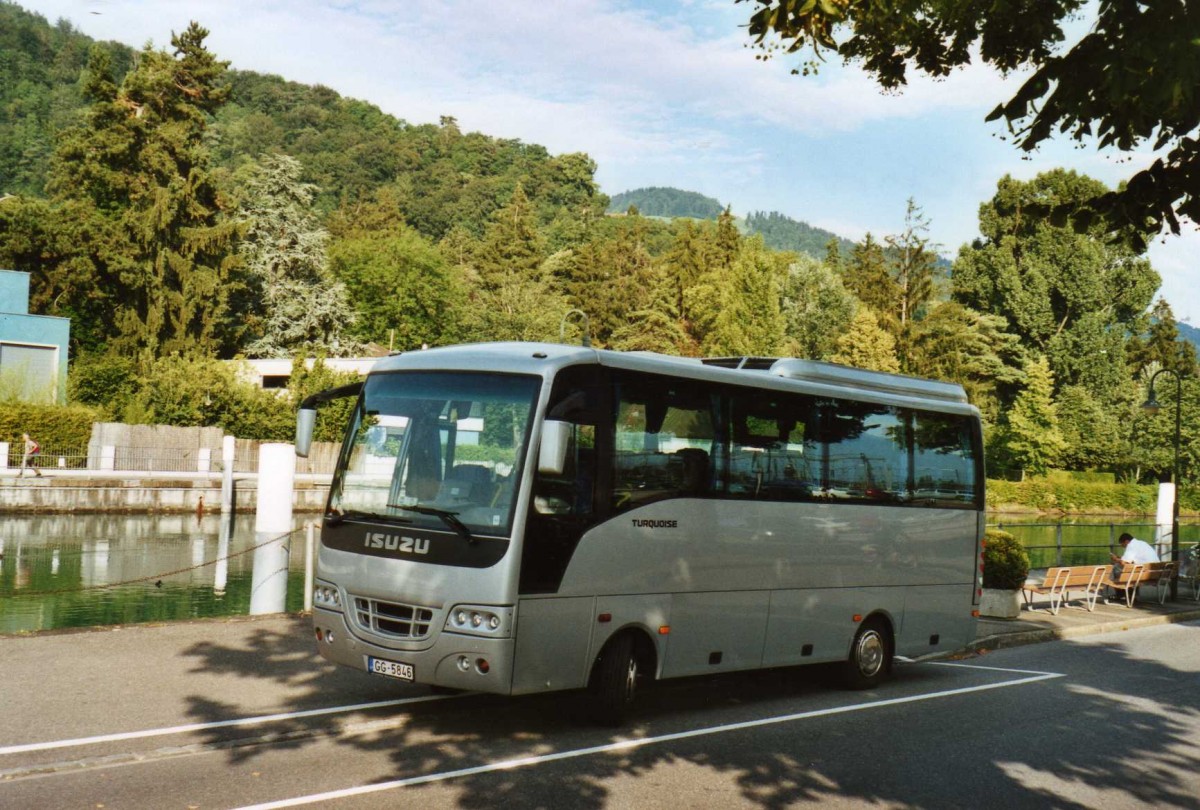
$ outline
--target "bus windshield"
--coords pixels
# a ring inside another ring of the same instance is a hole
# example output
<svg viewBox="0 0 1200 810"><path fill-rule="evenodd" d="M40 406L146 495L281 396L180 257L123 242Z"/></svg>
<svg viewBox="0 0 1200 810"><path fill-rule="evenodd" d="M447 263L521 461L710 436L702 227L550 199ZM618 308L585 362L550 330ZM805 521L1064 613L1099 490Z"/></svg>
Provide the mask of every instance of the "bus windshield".
<svg viewBox="0 0 1200 810"><path fill-rule="evenodd" d="M478 536L509 536L512 524L514 495L525 458L530 423L541 381L538 377L467 372L397 372L372 375L365 382L332 483L327 520L372 519L456 532L473 542Z"/></svg>

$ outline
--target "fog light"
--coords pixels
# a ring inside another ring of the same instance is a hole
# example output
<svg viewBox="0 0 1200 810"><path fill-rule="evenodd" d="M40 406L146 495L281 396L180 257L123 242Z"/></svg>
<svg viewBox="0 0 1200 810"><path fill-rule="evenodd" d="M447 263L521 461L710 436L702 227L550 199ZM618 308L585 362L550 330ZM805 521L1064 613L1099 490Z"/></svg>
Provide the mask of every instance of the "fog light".
<svg viewBox="0 0 1200 810"><path fill-rule="evenodd" d="M333 632L332 630L325 630L325 639L326 643L332 644L334 639Z"/></svg>
<svg viewBox="0 0 1200 810"><path fill-rule="evenodd" d="M467 656L463 655L458 657L457 664L458 668L463 672L467 672L470 668L470 662Z"/></svg>
<svg viewBox="0 0 1200 810"><path fill-rule="evenodd" d="M481 658L476 660L476 667L477 671L481 674L487 674L490 669L490 665L486 659Z"/></svg>

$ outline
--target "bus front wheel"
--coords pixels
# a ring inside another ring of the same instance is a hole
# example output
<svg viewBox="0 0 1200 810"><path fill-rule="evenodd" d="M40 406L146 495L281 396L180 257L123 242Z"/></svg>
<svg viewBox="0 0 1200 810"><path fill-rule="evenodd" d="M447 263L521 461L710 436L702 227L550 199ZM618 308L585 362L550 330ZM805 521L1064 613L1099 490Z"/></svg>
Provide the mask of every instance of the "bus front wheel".
<svg viewBox="0 0 1200 810"><path fill-rule="evenodd" d="M843 666L843 680L848 688L858 690L872 688L881 683L890 671L892 655L892 642L890 630L882 620L874 618L863 623L858 630L851 645L849 657Z"/></svg>
<svg viewBox="0 0 1200 810"><path fill-rule="evenodd" d="M610 641L603 649L594 666L589 683L590 701L594 720L602 725L615 726L621 724L627 717L635 699L640 676L639 663L632 635L623 633Z"/></svg>

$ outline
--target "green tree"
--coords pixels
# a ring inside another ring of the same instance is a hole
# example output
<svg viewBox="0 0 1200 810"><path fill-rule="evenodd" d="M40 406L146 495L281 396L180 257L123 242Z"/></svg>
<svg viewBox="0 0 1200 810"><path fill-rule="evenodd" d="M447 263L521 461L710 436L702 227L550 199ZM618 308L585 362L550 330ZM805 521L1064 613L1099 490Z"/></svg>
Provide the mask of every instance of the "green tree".
<svg viewBox="0 0 1200 810"><path fill-rule="evenodd" d="M1067 386L1061 392L1056 403L1057 414L1064 445L1059 461L1062 466L1074 470L1112 470L1122 461L1124 438L1121 422L1124 411L1123 407L1097 401L1085 386Z"/></svg>
<svg viewBox="0 0 1200 810"><path fill-rule="evenodd" d="M1186 376L1195 376L1197 372L1197 361L1195 345L1180 339L1177 322L1170 306L1165 299L1159 298L1150 313L1148 332L1143 341L1142 335L1134 334L1127 343L1127 357L1135 373L1154 363Z"/></svg>
<svg viewBox="0 0 1200 810"><path fill-rule="evenodd" d="M1067 448L1059 424L1056 407L1053 399L1054 381L1047 358L1039 356L1026 365L1026 386L1016 399L1008 415L1006 437L1008 452L1013 462L1029 473L1040 475L1059 462Z"/></svg>
<svg viewBox="0 0 1200 810"><path fill-rule="evenodd" d="M356 346L344 333L354 321L345 286L328 274L326 252L329 234L319 225L312 209L317 187L301 181L302 165L294 158L281 154L268 155L248 169L245 198L240 215L244 230L239 250L249 282L249 300L257 303L260 319L245 350L252 357L289 357L298 351L349 354Z"/></svg>
<svg viewBox="0 0 1200 810"><path fill-rule="evenodd" d="M885 242L891 250L894 264L892 279L895 289L897 312L901 333L923 313L923 309L933 296L934 290L933 282L935 265L938 257L928 235L929 221L913 198L909 198L906 203L905 226L900 234L886 237Z"/></svg>
<svg viewBox="0 0 1200 810"><path fill-rule="evenodd" d="M789 0L757 0L748 27L750 37L770 53L778 37L787 53L830 50L849 62L858 62L887 90L903 87L910 69L938 78L978 59L1004 74L1027 71L1027 77L1013 97L990 113L989 120L1005 119L1018 147L1029 152L1059 132L1102 149L1113 146L1127 154L1146 142L1155 149L1170 146L1168 154L1132 176L1117 192L1097 189L1090 197L1064 200L1071 209L1082 204L1119 227L1129 225L1137 230L1131 237L1141 246L1164 225L1179 233L1179 215L1200 222L1200 197L1196 178L1200 176L1200 141L1194 135L1200 123L1200 65L1194 46L1200 34L1200 15L1184 0L1163 0L1155 3L1107 2L1085 5L1077 1L982 5L964 0L912 0L884 4L859 0L832 0L818 3ZM1081 15L1087 19L1087 33L1068 47L1062 46Z"/></svg>
<svg viewBox="0 0 1200 810"><path fill-rule="evenodd" d="M821 360L827 359L835 352L837 339L848 329L858 306L858 300L845 288L839 275L826 264L816 259L800 255L789 265L783 284L781 300L781 309L784 319L786 353L799 357Z"/></svg>
<svg viewBox="0 0 1200 810"><path fill-rule="evenodd" d="M877 320L886 328L890 328L895 320L894 313L898 311L899 290L892 276L887 255L883 245L876 241L872 234L868 233L862 242L855 245L850 255L844 262L843 280L847 288L861 301L875 312Z"/></svg>
<svg viewBox="0 0 1200 810"><path fill-rule="evenodd" d="M543 241L528 198L522 185L518 183L508 203L496 213L488 227L474 264L478 275L479 285L486 290L493 291L506 284L514 277L531 277L545 259Z"/></svg>
<svg viewBox="0 0 1200 810"><path fill-rule="evenodd" d="M445 343L457 337L456 307L461 292L443 252L410 227L401 225L390 230L356 232L334 242L330 249L330 266L335 276L345 285L358 317L351 333L364 340L404 350Z"/></svg>
<svg viewBox="0 0 1200 810"><path fill-rule="evenodd" d="M953 302L947 302L936 307L911 330L908 353L902 371L913 375L959 383L964 387L970 401L980 409L986 422L993 425L999 422L1002 403L1010 403L1024 381L1025 354L1018 337L1006 331L1006 322L1002 317L980 313Z"/></svg>
<svg viewBox="0 0 1200 810"><path fill-rule="evenodd" d="M105 50L93 49L85 88L92 103L86 123L67 133L55 155L48 188L57 203L79 202L85 219L99 221L93 232L105 243L94 251L106 255L98 280L112 290L117 343L127 353L150 357L191 346L214 349L227 344L229 281L237 261L234 248L238 227L218 192L209 168L205 135L209 119L227 98L223 79L226 66L204 48L207 31L193 22L183 33L172 36L173 53L145 48L136 66L117 88Z"/></svg>
<svg viewBox="0 0 1200 810"><path fill-rule="evenodd" d="M837 350L831 358L833 362L864 369L896 373L901 369L895 351L895 339L888 331L880 327L878 319L872 310L865 305L858 307L849 328L837 341Z"/></svg>
<svg viewBox="0 0 1200 810"><path fill-rule="evenodd" d="M785 323L781 307L781 287L785 268L781 266L780 256L766 249L758 236L742 242L732 263L728 268L719 268L708 275L707 285L716 291L711 327L703 339L702 351L709 355L773 356L779 352L783 342Z"/></svg>
<svg viewBox="0 0 1200 810"><path fill-rule="evenodd" d="M1084 233L1028 214L1028 207L1038 202L1055 205L1093 197L1104 185L1074 172L1054 170L1025 183L1006 176L1000 181L996 195L979 209L982 238L960 251L953 273L953 298L977 311L1005 316L1012 331L1032 348L1046 355L1059 385L1086 384L1097 398L1111 397L1125 376L1122 336L1144 312L1161 280L1148 261L1126 246L1107 240L1107 227L1095 221Z"/></svg>

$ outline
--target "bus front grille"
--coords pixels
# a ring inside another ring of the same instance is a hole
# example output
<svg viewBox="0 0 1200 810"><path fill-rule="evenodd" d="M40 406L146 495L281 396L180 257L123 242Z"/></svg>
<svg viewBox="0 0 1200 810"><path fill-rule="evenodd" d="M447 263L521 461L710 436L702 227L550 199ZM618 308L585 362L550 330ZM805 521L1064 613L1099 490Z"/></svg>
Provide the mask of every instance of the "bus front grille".
<svg viewBox="0 0 1200 810"><path fill-rule="evenodd" d="M424 607L386 602L366 598L354 597L355 613L358 624L367 630L395 638L410 640L422 639L428 636L433 618L433 610Z"/></svg>

